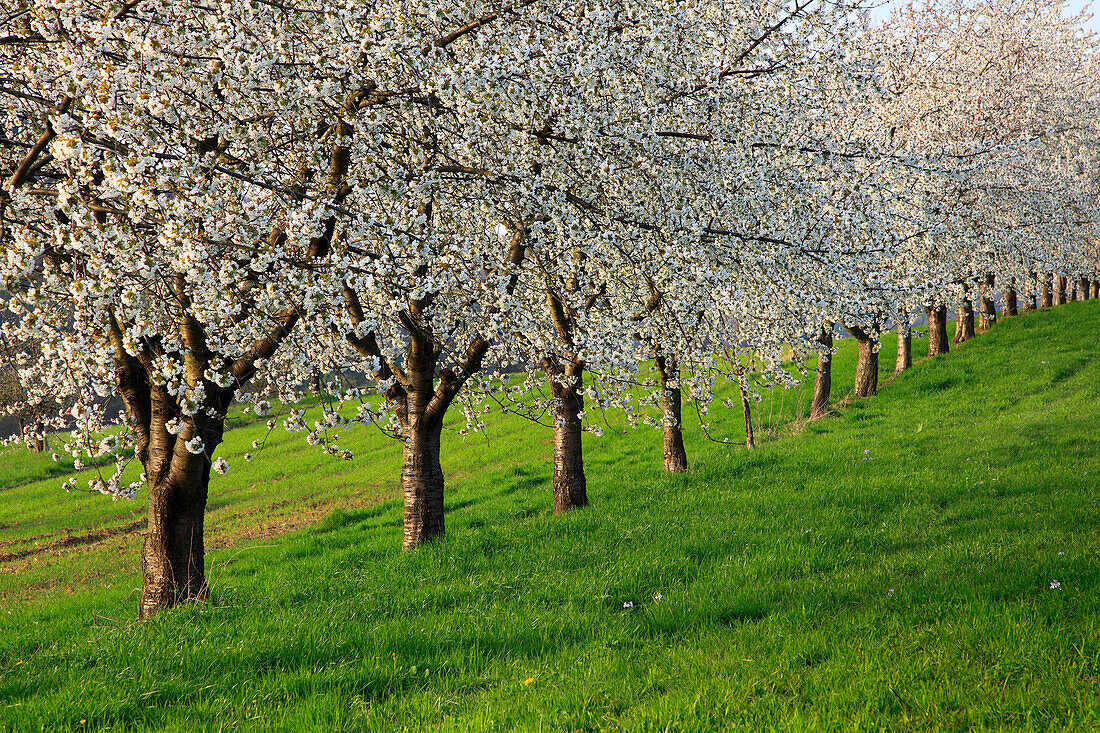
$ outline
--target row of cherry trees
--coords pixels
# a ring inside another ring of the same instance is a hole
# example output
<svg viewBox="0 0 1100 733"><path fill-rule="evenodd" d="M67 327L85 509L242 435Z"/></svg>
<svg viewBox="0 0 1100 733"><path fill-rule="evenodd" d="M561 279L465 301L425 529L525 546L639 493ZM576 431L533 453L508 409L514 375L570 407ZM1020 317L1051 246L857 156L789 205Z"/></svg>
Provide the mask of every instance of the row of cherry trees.
<svg viewBox="0 0 1100 733"><path fill-rule="evenodd" d="M685 392L705 418L720 379L737 383L751 447L751 400L761 385L792 380L782 361L819 353L814 416L826 410L833 327L841 323L860 342L855 394L876 390L878 334L896 327L906 348L911 314L929 313L931 354L946 351L946 308L957 306L965 324L976 299L985 324L993 322L993 290L999 287L1007 311L1095 290L1100 277L1096 224L1096 43L1054 2L933 2L900 10L884 26L871 29L859 1L584 0L471 2L238 0L213 5L168 0L6 0L1 42L4 176L0 207L0 287L13 319L0 327L26 405L71 405L52 425L74 430L65 450L117 459L90 487L117 497L150 493L140 615L205 595L203 528L208 486L230 406L241 402L261 417L278 401L283 426L330 454L353 458L338 442L343 431L368 426L401 439L406 548L444 534L441 438L445 416L459 410L472 431L490 407L518 413L553 430L553 509L564 512L588 504L581 434L599 429L595 414L620 409L631 424L662 428L666 469L687 468L680 423ZM328 395L315 422L296 403L321 374ZM124 414L110 414L111 397L122 397ZM127 472L131 447L142 473Z"/></svg>

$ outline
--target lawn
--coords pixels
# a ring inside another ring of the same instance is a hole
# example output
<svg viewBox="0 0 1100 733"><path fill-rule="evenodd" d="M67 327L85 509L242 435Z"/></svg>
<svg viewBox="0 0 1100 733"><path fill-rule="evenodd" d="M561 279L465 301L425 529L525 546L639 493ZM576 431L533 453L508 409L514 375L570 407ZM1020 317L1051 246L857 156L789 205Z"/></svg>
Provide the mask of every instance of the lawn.
<svg viewBox="0 0 1100 733"><path fill-rule="evenodd" d="M9 449L0 459L0 599L0 729L467 730L1096 730L1100 724L1100 340L1100 302L1088 301L1009 319L943 357L924 359L925 340L913 343L918 363L870 399L844 402L823 421L804 423L810 386L768 394L757 407L758 450L743 450L739 409L711 408L712 434L732 439L729 446L704 440L692 409L685 410L690 472L674 477L661 472L660 433L650 429L585 438L590 508L560 517L550 515L550 431L510 416L493 416L482 435L444 434L448 536L417 552L400 552L399 444L366 430L341 441L359 454L351 463L326 457L295 437L240 420L221 450L234 469L213 481L208 526L210 603L135 622L143 505L60 488L70 466ZM845 339L834 362L834 400L851 390L855 343ZM893 373L893 337L882 350L882 382ZM266 445L251 465L240 457L266 435Z"/></svg>

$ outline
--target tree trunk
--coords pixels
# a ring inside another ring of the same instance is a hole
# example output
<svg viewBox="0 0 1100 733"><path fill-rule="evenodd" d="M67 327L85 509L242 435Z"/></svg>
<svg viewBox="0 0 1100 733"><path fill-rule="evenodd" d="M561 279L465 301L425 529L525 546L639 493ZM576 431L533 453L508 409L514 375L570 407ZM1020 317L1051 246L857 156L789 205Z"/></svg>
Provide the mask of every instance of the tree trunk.
<svg viewBox="0 0 1100 733"><path fill-rule="evenodd" d="M1086 300L1090 299L1091 293L1091 284L1088 278L1080 278L1078 290L1079 291L1081 300Z"/></svg>
<svg viewBox="0 0 1100 733"><path fill-rule="evenodd" d="M910 326L906 323L899 323L897 327L897 354L895 368L895 376L912 367L912 334Z"/></svg>
<svg viewBox="0 0 1100 733"><path fill-rule="evenodd" d="M1004 313L1006 317L1012 317L1018 315L1018 302L1017 293L1014 286L1016 281L1013 281L1013 285L1005 289L1004 294Z"/></svg>
<svg viewBox="0 0 1100 733"><path fill-rule="evenodd" d="M1040 307L1045 309L1053 306L1053 293L1052 280L1051 276L1048 274L1043 276L1042 291Z"/></svg>
<svg viewBox="0 0 1100 733"><path fill-rule="evenodd" d="M440 462L441 422L425 421L414 427L410 426L406 431L403 447L403 460L401 476L404 499L404 522L403 549L412 549L443 535L445 531L444 510L444 477Z"/></svg>
<svg viewBox="0 0 1100 733"><path fill-rule="evenodd" d="M823 325L817 339L823 348L819 350L818 355L813 395L811 406L810 419L817 419L823 417L829 406L831 389L831 363L833 340L833 334L832 323Z"/></svg>
<svg viewBox="0 0 1100 733"><path fill-rule="evenodd" d="M551 375L551 387L557 402L554 417L554 463L552 483L553 491L553 512L558 514L587 506L588 502L582 447L582 421L579 414L583 409L582 379L584 366L571 364L562 369L556 369L556 375Z"/></svg>
<svg viewBox="0 0 1100 733"><path fill-rule="evenodd" d="M43 452L48 449L48 438L42 421L38 419L34 421L31 427L27 428L22 417L18 417L18 427L19 433L28 449L32 452L37 454Z"/></svg>
<svg viewBox="0 0 1100 733"><path fill-rule="evenodd" d="M996 318L996 314L993 287L994 289L994 275L988 274L985 279L984 286L980 296L980 310L978 324L977 328L978 332L986 332L994 325Z"/></svg>
<svg viewBox="0 0 1100 733"><path fill-rule="evenodd" d="M321 375L319 370L315 368L311 371L310 382L310 389L311 393L317 396L321 396L323 394L323 390L321 382Z"/></svg>
<svg viewBox="0 0 1100 733"><path fill-rule="evenodd" d="M1100 275L1099 275L1091 280L1091 296L1093 299L1100 298Z"/></svg>
<svg viewBox="0 0 1100 733"><path fill-rule="evenodd" d="M204 571L204 524L211 465L210 455L222 440L223 422L216 418L201 419L198 432L203 441L203 453L191 454L184 444L194 436L190 428L174 439L169 437L164 425L174 410L161 403L154 405L155 432L145 465L149 492L147 529L142 550L143 589L139 605L139 619L149 619L161 610L186 602L205 599L209 594Z"/></svg>
<svg viewBox="0 0 1100 733"><path fill-rule="evenodd" d="M872 396L877 392L878 374L878 354L876 348L878 341L860 327L846 326L857 342L858 348L858 356L854 382L854 396L860 398Z"/></svg>
<svg viewBox="0 0 1100 733"><path fill-rule="evenodd" d="M949 353L949 342L947 330L946 306L941 305L933 307L926 307L926 313L928 320L928 357Z"/></svg>
<svg viewBox="0 0 1100 733"><path fill-rule="evenodd" d="M1061 275L1054 275L1054 306L1065 305L1068 301L1067 294L1067 278Z"/></svg>
<svg viewBox="0 0 1100 733"><path fill-rule="evenodd" d="M404 500L404 519L403 548L409 550L425 544L445 534L444 507L444 477L440 462L440 441L443 415L433 416L428 412L435 390L435 370L437 365L434 344L419 334L412 341L406 351L406 385L392 388L387 395L400 421L404 439L401 477Z"/></svg>
<svg viewBox="0 0 1100 733"><path fill-rule="evenodd" d="M965 291L964 296L960 301L958 307L955 333L951 342L953 346L967 341L974 337L975 333L974 322L974 314L971 300L965 296Z"/></svg>
<svg viewBox="0 0 1100 733"><path fill-rule="evenodd" d="M746 448L749 450L755 450L755 442L751 416L751 401L745 384L739 379L739 386L746 432Z"/></svg>
<svg viewBox="0 0 1100 733"><path fill-rule="evenodd" d="M661 382L663 429L663 453L665 470L674 473L686 471L688 465L682 432L682 399L677 361L675 355L666 357L659 353L654 357Z"/></svg>

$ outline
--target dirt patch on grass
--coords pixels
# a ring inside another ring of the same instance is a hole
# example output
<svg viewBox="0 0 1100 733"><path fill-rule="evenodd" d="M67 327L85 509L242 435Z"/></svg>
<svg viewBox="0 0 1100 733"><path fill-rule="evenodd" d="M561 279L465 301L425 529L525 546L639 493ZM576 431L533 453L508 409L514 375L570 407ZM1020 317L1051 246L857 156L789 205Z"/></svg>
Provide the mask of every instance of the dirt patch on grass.
<svg viewBox="0 0 1100 733"><path fill-rule="evenodd" d="M130 522L100 527L80 533L75 530L9 541L6 546L25 545L0 554L0 572L10 577L0 592L0 606L30 602L42 593L61 592L70 595L102 580L105 575L120 576L137 571L138 553L147 519L143 516ZM209 513L206 524L207 552L245 547L259 541L270 540L310 526L338 509L353 510L373 506L388 498L384 493L357 493L350 495L321 497L313 500L283 500L257 506L243 507L224 506ZM89 571L90 553L103 558L118 571ZM20 584L18 574L33 569L53 568L45 581L36 571L34 580L26 579Z"/></svg>
<svg viewBox="0 0 1100 733"><path fill-rule="evenodd" d="M118 535L135 533L146 521L144 517L121 526L107 527L100 528L83 534L71 534L77 530L67 529L56 535L42 535L17 542L23 543L31 541L34 545L12 552L0 552L0 568L9 563L14 563L29 557L48 553L57 555L65 548L75 548L83 545L94 544ZM38 540L52 536L58 539L43 541Z"/></svg>

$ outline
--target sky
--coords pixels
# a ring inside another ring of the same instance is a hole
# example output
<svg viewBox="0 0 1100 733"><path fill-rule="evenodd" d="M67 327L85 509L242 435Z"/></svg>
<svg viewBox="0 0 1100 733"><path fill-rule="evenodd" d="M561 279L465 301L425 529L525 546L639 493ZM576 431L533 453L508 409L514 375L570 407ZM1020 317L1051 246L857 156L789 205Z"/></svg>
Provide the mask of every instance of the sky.
<svg viewBox="0 0 1100 733"><path fill-rule="evenodd" d="M1100 33L1100 0L1069 0L1065 5L1068 13L1072 14L1083 9L1091 8L1094 15L1089 24L1090 29ZM883 4L872 12L872 18L883 18L887 16L892 8L904 4L904 0L884 0Z"/></svg>

